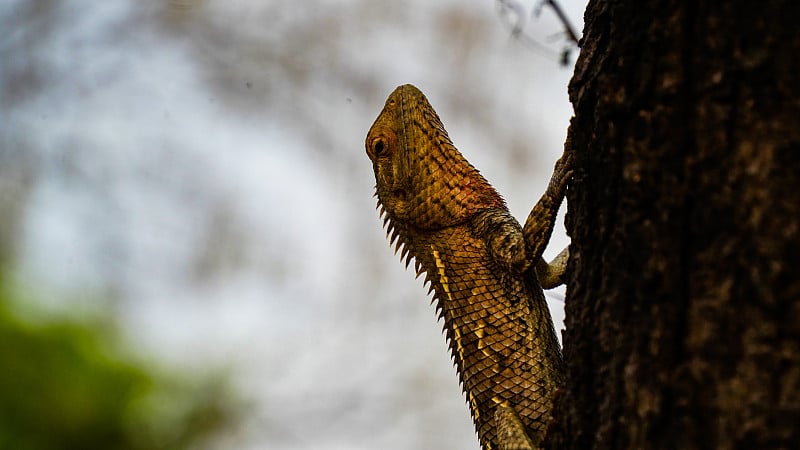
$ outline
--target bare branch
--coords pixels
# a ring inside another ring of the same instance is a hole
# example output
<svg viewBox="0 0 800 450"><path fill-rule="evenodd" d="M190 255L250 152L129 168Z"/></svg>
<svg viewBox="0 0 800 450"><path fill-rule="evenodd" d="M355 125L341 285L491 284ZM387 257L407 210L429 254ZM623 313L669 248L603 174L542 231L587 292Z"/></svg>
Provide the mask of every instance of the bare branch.
<svg viewBox="0 0 800 450"><path fill-rule="evenodd" d="M514 0L497 0L501 15L506 21L511 30L511 36L528 47L550 58L564 66L569 65L570 56L575 46L579 46L579 38L573 28L566 15L555 0L540 0L533 9L530 14L526 14L526 8L521 2ZM524 31L528 21L528 16L537 18L545 6L552 8L564 28L563 34L566 38L567 44L560 52L553 51L550 47L539 42Z"/></svg>
<svg viewBox="0 0 800 450"><path fill-rule="evenodd" d="M566 15L558 4L555 0L543 0L545 4L549 5L554 11L563 25L566 33L571 41L577 46L580 47L580 40Z"/></svg>

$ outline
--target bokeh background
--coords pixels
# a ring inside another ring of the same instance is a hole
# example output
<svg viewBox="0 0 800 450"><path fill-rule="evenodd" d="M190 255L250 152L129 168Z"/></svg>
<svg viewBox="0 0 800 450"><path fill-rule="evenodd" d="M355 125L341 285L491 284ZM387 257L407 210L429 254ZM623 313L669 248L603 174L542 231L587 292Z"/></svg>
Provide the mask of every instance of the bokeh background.
<svg viewBox="0 0 800 450"><path fill-rule="evenodd" d="M422 285L389 249L373 199L374 178L364 150L364 137L389 93L399 84L412 83L421 88L438 111L455 144L505 197L513 213L522 221L543 191L562 148L571 111L566 92L576 52L562 65L561 51L568 46L553 12L537 2L317 0L303 2L238 0L116 0L106 1L8 0L0 5L0 272L0 448L33 449L80 448L349 449L480 448L441 331ZM557 329L563 326L563 289L547 292ZM559 2L580 32L583 0ZM545 257L551 258L568 243L561 221Z"/></svg>

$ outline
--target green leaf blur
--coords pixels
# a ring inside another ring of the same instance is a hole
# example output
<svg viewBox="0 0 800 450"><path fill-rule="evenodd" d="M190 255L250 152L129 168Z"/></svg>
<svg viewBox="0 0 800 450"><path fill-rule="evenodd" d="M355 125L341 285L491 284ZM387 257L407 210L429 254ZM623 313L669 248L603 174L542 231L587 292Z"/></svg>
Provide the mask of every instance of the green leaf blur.
<svg viewBox="0 0 800 450"><path fill-rule="evenodd" d="M31 450L89 449L181 449L197 444L219 431L230 422L233 414L224 377L199 377L195 375L168 373L136 359L125 349L108 320L87 322L66 318L33 319L14 313L13 305L18 303L0 281L0 410L0 449Z"/></svg>

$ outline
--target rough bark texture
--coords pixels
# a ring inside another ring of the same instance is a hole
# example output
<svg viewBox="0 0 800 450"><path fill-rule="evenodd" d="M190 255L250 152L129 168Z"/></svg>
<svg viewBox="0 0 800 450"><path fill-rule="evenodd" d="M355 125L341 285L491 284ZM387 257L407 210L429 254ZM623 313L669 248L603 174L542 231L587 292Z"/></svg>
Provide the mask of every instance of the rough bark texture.
<svg viewBox="0 0 800 450"><path fill-rule="evenodd" d="M568 385L558 400L548 446L561 449L638 449L642 448L729 449L797 448L800 438L800 76L800 4L796 1L680 1L596 0L588 5L582 52L569 90L576 114L569 132L576 152L575 180L569 194L568 229L572 237L571 278L567 295L564 346Z"/></svg>

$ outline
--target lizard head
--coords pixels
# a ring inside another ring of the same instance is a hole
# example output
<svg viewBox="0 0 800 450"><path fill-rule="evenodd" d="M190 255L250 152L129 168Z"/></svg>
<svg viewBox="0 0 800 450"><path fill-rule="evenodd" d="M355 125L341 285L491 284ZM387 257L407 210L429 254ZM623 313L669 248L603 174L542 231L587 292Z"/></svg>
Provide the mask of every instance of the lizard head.
<svg viewBox="0 0 800 450"><path fill-rule="evenodd" d="M366 140L366 152L372 162L376 181L376 195L388 218L393 224L408 226L420 229L438 229L466 222L473 215L488 207L504 206L504 202L500 196L474 167L465 159L452 143L438 116L422 92L412 85L404 85L399 87L389 96L383 109L369 131Z"/></svg>

